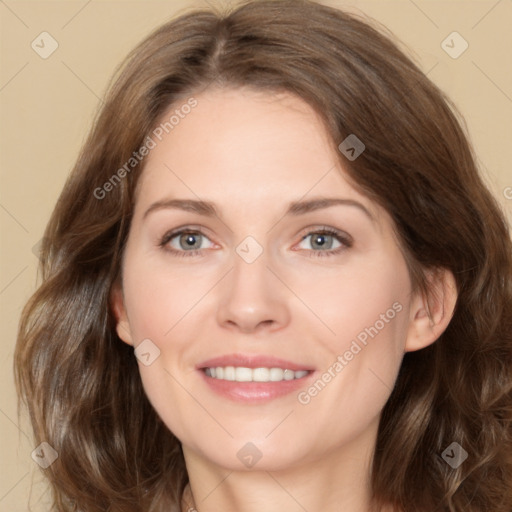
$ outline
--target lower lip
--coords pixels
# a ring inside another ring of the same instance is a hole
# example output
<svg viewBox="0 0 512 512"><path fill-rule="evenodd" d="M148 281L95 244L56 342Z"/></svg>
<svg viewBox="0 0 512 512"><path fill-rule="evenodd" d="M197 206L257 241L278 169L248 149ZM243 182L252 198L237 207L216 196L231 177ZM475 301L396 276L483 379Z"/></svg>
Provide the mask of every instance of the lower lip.
<svg viewBox="0 0 512 512"><path fill-rule="evenodd" d="M313 371L300 379L286 380L275 382L245 382L231 381L213 378L206 375L204 371L198 370L202 377L210 388L219 395L237 402L260 402L269 401L289 394L306 386L308 381L311 379L315 372Z"/></svg>

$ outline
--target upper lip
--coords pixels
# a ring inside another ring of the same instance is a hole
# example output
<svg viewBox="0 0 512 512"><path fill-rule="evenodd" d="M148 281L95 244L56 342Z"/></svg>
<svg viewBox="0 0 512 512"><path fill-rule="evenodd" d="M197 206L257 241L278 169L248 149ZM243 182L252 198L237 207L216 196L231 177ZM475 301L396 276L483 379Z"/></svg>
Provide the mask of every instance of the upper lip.
<svg viewBox="0 0 512 512"><path fill-rule="evenodd" d="M313 369L310 365L302 364L271 356L251 354L229 354L212 358L204 361L197 365L196 369L201 369L213 367L224 367L228 366L252 368L252 369L264 367L269 368L279 368L297 371L303 370L312 371Z"/></svg>

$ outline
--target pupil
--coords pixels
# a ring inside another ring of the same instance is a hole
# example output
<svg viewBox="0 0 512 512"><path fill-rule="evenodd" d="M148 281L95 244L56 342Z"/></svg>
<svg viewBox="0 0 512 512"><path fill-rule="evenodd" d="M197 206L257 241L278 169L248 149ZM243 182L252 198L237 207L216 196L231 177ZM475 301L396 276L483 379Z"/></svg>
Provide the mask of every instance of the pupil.
<svg viewBox="0 0 512 512"><path fill-rule="evenodd" d="M325 239L323 235L318 235L316 238L316 243L321 246L325 243Z"/></svg>
<svg viewBox="0 0 512 512"><path fill-rule="evenodd" d="M195 239L195 235L191 234L187 234L189 235L186 235L186 244L189 246L193 246L196 240Z"/></svg>

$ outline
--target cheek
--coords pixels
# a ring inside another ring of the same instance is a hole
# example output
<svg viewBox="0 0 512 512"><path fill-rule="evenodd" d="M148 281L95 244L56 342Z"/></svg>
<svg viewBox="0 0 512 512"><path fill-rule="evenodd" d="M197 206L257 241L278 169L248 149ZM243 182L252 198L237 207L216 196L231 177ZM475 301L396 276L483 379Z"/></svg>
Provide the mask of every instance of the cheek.
<svg viewBox="0 0 512 512"><path fill-rule="evenodd" d="M197 323L193 322L194 306L208 289L204 279L196 279L183 272L170 271L159 262L143 255L127 253L123 283L130 328L135 347L144 340L149 339L154 345L150 345L150 364L144 364L142 359L137 360L141 381L147 397L157 412L171 431L181 439L187 436L181 414L176 416L175 411L184 411L190 408L190 396L182 385L183 377L190 369L188 353L190 349L190 339L196 338Z"/></svg>
<svg viewBox="0 0 512 512"><path fill-rule="evenodd" d="M403 355L409 320L410 280L405 262L398 258L376 259L374 263L351 268L351 272L334 281L325 282L322 292L309 297L322 316L322 320L333 332L318 338L323 348L329 355L316 383L311 389L304 389L299 401L312 413L305 419L322 417L333 435L339 435L339 430L348 428L344 422L349 411L351 422L356 430L379 414L390 394L398 373ZM326 414L337 417L340 421L330 421Z"/></svg>
<svg viewBox="0 0 512 512"><path fill-rule="evenodd" d="M127 257L125 273L123 283L125 291L127 312L132 333L135 337L135 343L140 339L153 337L157 340L164 340L171 337L171 331L184 321L206 294L213 284L212 280L198 272L192 272L188 269L180 272L179 267L173 268L166 264L165 259L144 257L144 255L135 255L131 258Z"/></svg>
<svg viewBox="0 0 512 512"><path fill-rule="evenodd" d="M358 336L337 336L337 345L331 344L331 354L325 366L320 370L317 380L312 382L311 386L300 391L297 396L298 402L300 423L307 437L311 437L310 441L319 449L353 440L368 429L371 424L375 424L391 393L399 370L403 354L403 323L399 316L407 314L404 308L391 320L378 330L381 324L374 325L366 322L367 327L358 330ZM322 434L321 439L317 437L318 425L321 425Z"/></svg>
<svg viewBox="0 0 512 512"><path fill-rule="evenodd" d="M331 332L324 336L326 348L336 352L348 349L353 340L361 340L362 346L371 339L380 340L379 344L374 343L376 350L379 346L402 345L404 340L402 335L407 326L407 318L404 312L410 298L410 280L405 261L398 255L386 255L381 257L369 257L340 271L335 278L328 274L316 281L316 287L308 289L306 283L302 285L306 301L318 312L318 316Z"/></svg>

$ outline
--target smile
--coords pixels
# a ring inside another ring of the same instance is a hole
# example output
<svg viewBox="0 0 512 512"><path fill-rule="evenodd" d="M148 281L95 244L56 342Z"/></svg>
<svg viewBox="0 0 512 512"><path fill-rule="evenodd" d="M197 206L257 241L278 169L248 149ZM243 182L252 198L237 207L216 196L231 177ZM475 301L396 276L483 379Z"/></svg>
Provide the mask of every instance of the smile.
<svg viewBox="0 0 512 512"><path fill-rule="evenodd" d="M307 370L301 370L297 371L275 367L268 368L268 367L253 368L228 366L219 366L217 367L209 367L204 369L205 374L209 377L220 380L243 382L276 382L293 380L302 378L311 373Z"/></svg>

